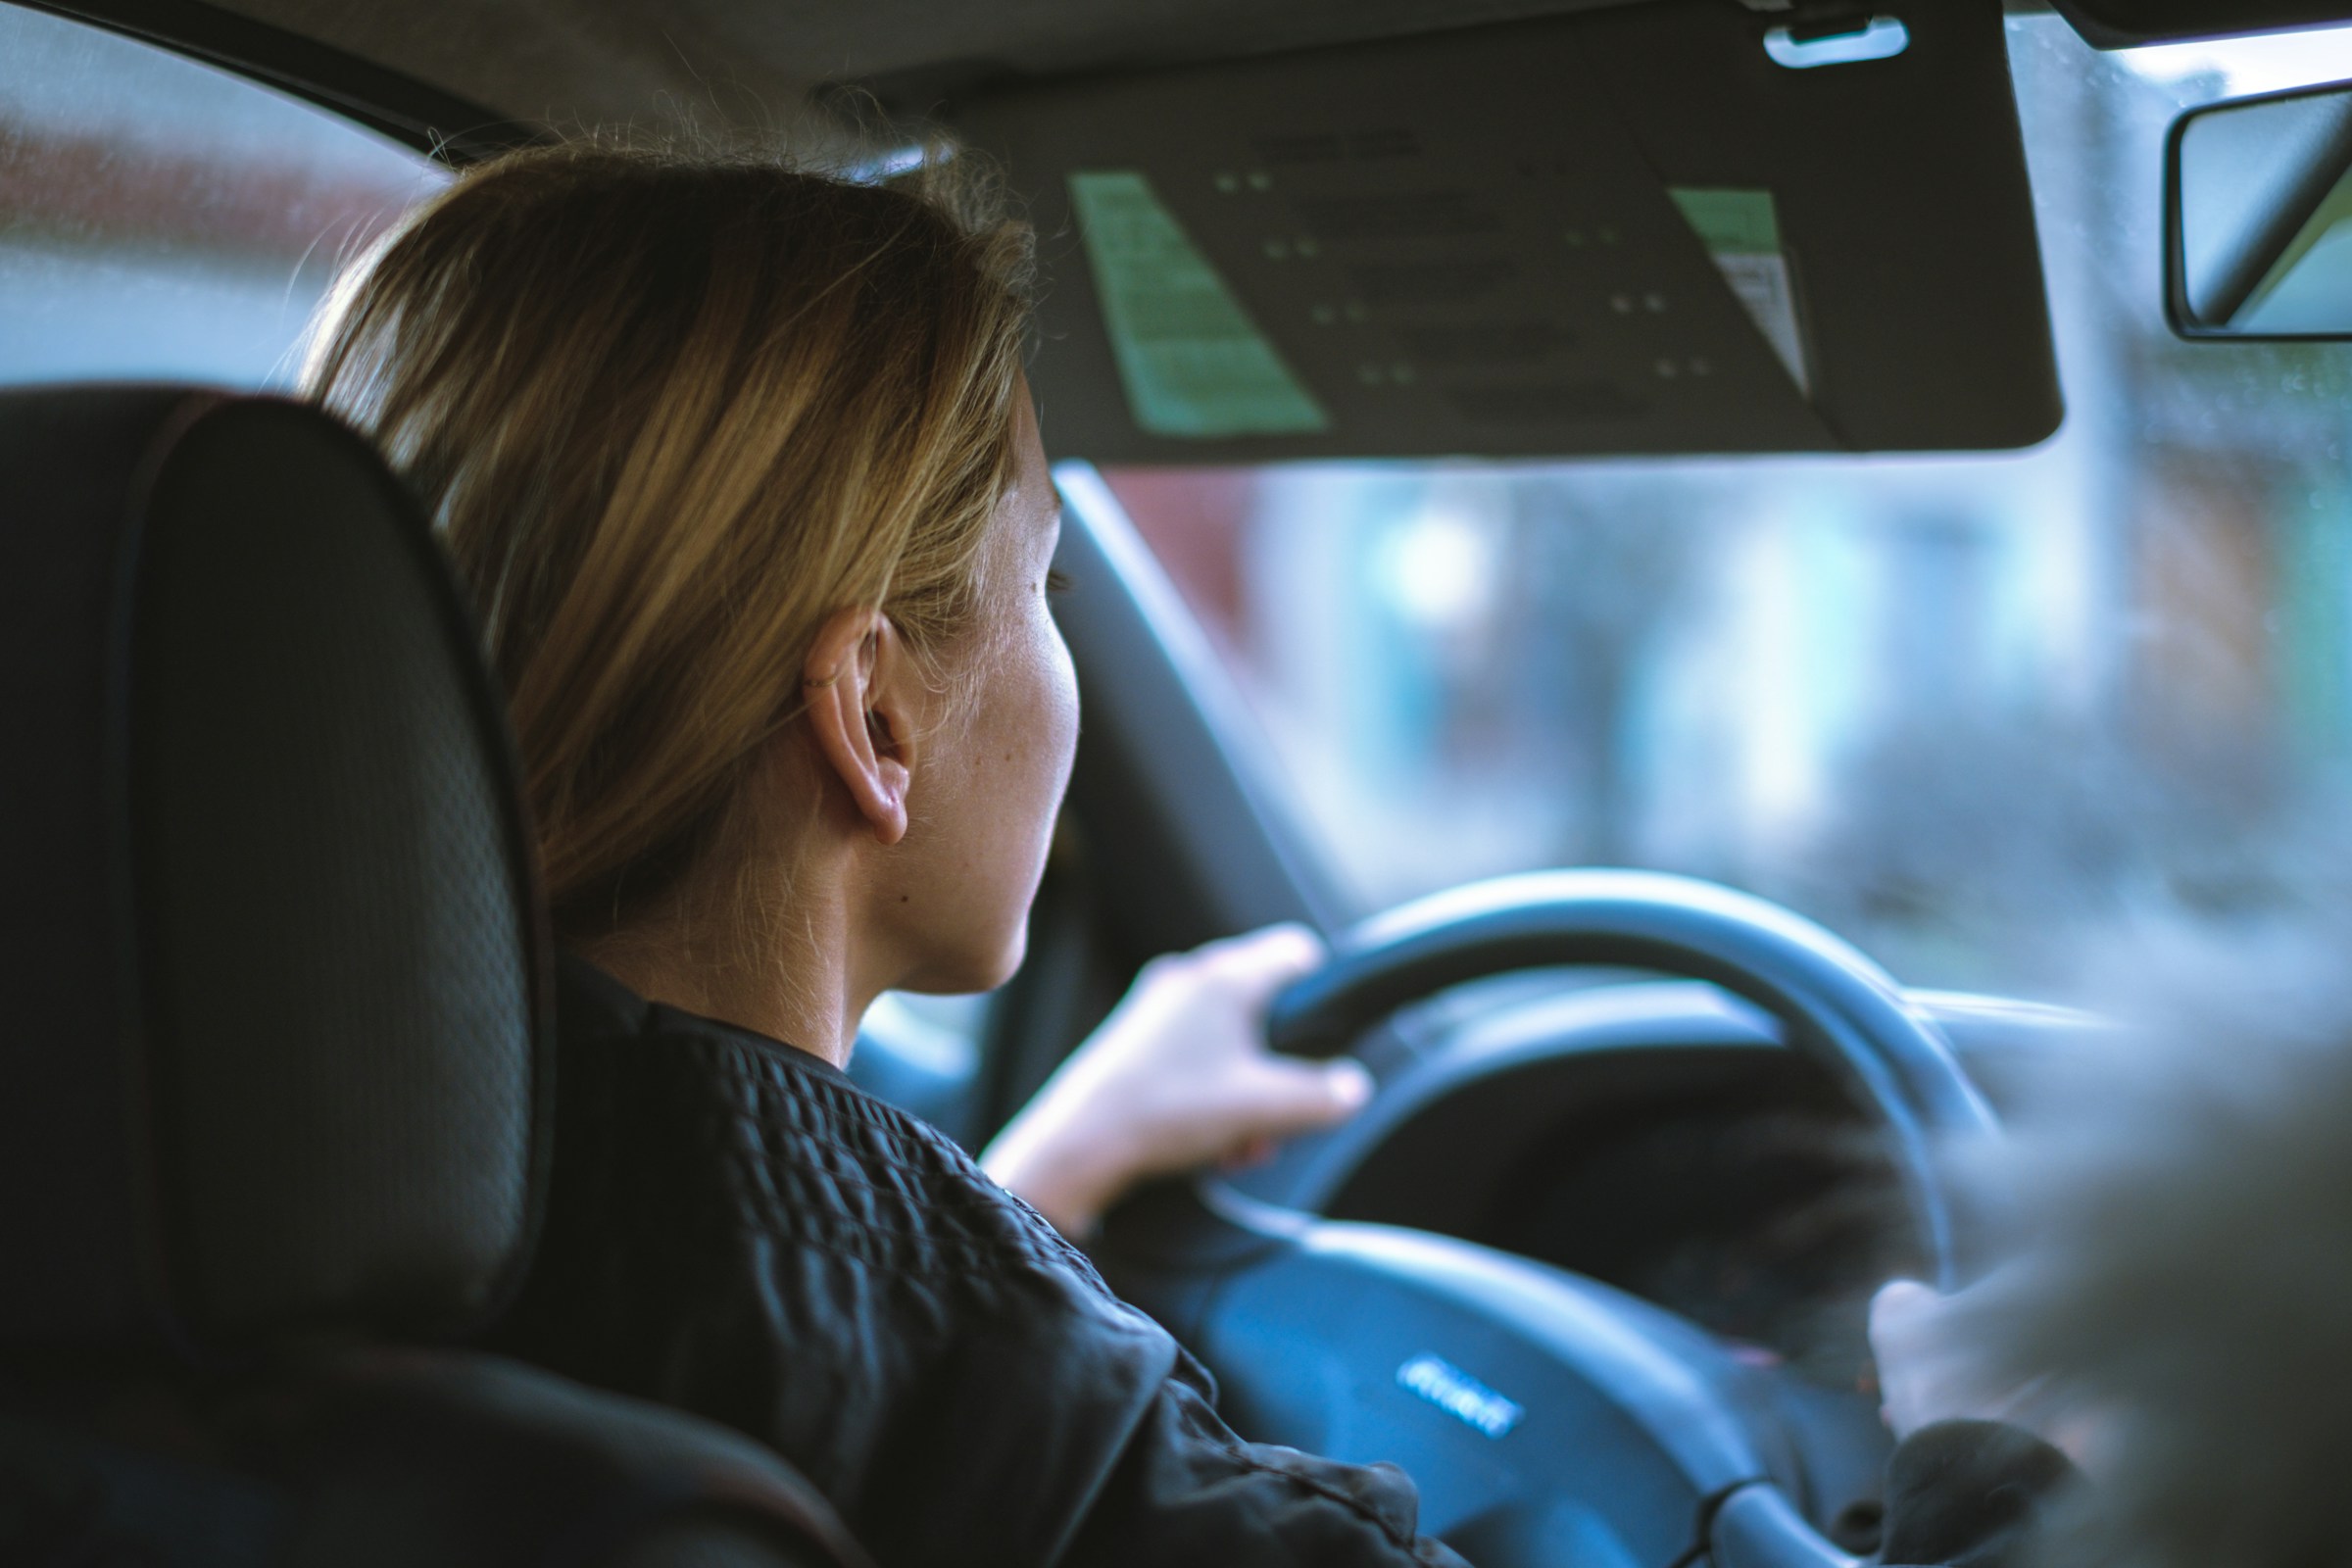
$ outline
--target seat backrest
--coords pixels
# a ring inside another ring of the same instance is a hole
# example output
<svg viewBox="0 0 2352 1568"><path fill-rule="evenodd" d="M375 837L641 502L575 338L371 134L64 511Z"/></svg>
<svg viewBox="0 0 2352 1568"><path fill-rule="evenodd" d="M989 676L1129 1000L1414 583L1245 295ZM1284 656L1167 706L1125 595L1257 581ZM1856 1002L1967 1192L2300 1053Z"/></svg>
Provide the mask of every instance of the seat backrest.
<svg viewBox="0 0 2352 1568"><path fill-rule="evenodd" d="M764 1560L845 1560L853 1552L803 1482L740 1439L455 1348L496 1316L528 1262L552 1107L546 939L501 705L448 569L416 510L364 441L314 409L177 388L116 387L0 393L0 1485L16 1494L0 1517L66 1544L143 1530L170 1561L497 1562L543 1527L577 1538L531 1560L623 1560L614 1553L763 1541ZM200 1518L243 1520L207 1545ZM641 1507L585 1508L587 1496L640 1498Z"/></svg>

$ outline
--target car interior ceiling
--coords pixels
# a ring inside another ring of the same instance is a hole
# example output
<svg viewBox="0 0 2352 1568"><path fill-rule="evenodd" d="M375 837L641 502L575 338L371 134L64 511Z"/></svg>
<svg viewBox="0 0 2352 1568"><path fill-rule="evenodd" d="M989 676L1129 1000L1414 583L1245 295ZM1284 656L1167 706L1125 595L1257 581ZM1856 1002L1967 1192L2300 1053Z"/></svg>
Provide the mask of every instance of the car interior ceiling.
<svg viewBox="0 0 2352 1568"><path fill-rule="evenodd" d="M1054 0L1012 8L960 5L952 0L898 0L886 6L839 3L779 8L750 4L601 6L578 0L453 0L390 7L348 6L313 0L38 0L43 6L204 48L208 28L250 47L267 41L233 26L243 21L524 122L551 113L565 122L633 122L662 97L756 119L771 116L829 83L927 79L936 86L997 74L1036 78L1171 66L1352 43L1591 11L1646 0L1299 0L1278 7L1210 0L1141 7L1118 0ZM2103 46L2310 25L2341 15L2333 0L2058 0L2058 7ZM1869 8L1848 3L1801 5L1724 0L1726 9L1841 18Z"/></svg>

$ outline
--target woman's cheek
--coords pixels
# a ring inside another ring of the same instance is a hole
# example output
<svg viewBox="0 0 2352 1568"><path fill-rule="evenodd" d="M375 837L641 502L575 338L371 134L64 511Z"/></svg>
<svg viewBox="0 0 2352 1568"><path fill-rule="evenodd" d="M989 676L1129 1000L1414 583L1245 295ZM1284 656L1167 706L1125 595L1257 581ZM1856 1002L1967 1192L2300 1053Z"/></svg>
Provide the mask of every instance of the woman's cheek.
<svg viewBox="0 0 2352 1568"><path fill-rule="evenodd" d="M1039 866L1071 775L1078 731L1078 690L1073 662L1054 621L1041 608L1022 636L1008 643L997 685L997 724L992 727L1001 741L986 760L995 778L987 788L998 837L1008 852L1033 849Z"/></svg>
<svg viewBox="0 0 2352 1568"><path fill-rule="evenodd" d="M1058 762L1059 784L1055 792L1056 802L1069 780L1080 729L1081 697L1073 659L1057 628L1049 620L1050 664L1055 731L1053 744Z"/></svg>
<svg viewBox="0 0 2352 1568"><path fill-rule="evenodd" d="M1029 819L1032 889L1042 876L1055 822L1071 778L1079 730L1079 693L1073 661L1051 616L1043 616L1043 631L1034 649L1030 730L1023 759L1021 790L1034 813Z"/></svg>

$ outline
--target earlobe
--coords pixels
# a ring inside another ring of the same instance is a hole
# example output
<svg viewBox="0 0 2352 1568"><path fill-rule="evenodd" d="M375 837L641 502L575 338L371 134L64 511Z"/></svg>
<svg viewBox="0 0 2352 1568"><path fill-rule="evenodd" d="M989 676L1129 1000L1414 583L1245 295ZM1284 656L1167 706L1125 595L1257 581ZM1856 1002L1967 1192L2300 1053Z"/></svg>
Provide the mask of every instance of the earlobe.
<svg viewBox="0 0 2352 1568"><path fill-rule="evenodd" d="M804 673L807 720L816 747L882 846L897 844L906 832L913 759L912 727L905 714L893 711L898 667L906 656L895 627L878 611L845 610L826 619L812 645Z"/></svg>
<svg viewBox="0 0 2352 1568"><path fill-rule="evenodd" d="M904 838L908 824L907 797L911 783L911 769L904 757L906 747L893 735L892 720L886 711L870 707L864 715L874 761L876 808L866 810L878 843L890 847Z"/></svg>

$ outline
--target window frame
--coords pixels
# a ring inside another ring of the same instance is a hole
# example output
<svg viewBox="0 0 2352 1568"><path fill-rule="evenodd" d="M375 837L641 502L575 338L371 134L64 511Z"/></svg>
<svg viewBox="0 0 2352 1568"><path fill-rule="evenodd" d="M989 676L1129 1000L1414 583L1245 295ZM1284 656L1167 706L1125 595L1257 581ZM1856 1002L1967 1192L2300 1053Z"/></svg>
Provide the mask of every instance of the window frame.
<svg viewBox="0 0 2352 1568"><path fill-rule="evenodd" d="M196 0L5 0L9 4L77 22L177 53L305 102L455 168L514 148L546 141L545 132L405 74L276 26L238 16Z"/></svg>

